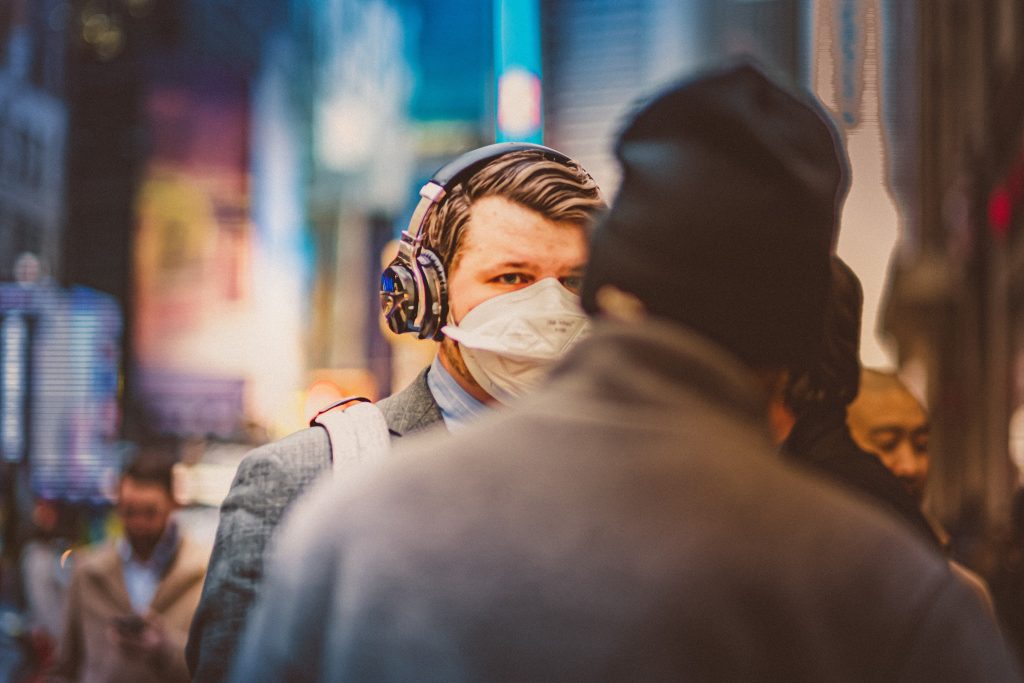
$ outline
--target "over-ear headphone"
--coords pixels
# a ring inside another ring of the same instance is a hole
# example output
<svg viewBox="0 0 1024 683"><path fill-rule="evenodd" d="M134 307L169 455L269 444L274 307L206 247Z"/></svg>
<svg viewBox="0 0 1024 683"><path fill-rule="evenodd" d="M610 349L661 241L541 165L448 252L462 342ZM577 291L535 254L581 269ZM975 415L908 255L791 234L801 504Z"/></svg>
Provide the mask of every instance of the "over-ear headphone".
<svg viewBox="0 0 1024 683"><path fill-rule="evenodd" d="M550 160L565 164L573 163L571 159L558 151L537 144L509 142L489 145L468 152L440 168L419 192L421 198L400 240L397 255L384 271L381 278L380 299L383 314L390 329L396 333L416 333L419 339L442 339L441 328L446 322L448 310L447 279L443 264L433 251L423 247L424 229L429 217L453 187L467 179L493 161L507 154L522 151L537 151Z"/></svg>

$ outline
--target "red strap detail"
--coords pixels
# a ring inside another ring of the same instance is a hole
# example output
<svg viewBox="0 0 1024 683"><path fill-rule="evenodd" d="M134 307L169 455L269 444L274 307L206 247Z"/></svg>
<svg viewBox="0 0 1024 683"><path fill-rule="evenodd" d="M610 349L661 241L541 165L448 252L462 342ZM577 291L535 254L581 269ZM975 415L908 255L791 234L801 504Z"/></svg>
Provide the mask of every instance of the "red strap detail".
<svg viewBox="0 0 1024 683"><path fill-rule="evenodd" d="M309 424L310 428L319 424L318 420L321 415L341 407L342 412L351 406L345 404L358 403L373 403L370 399L360 396L344 397L340 400L317 412L315 416L310 420Z"/></svg>

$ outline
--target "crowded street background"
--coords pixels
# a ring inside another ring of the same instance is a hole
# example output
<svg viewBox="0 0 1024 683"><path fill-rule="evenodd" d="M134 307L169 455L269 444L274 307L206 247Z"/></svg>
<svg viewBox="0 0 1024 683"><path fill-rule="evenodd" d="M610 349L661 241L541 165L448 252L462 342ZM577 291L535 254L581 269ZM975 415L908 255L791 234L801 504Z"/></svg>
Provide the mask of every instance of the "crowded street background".
<svg viewBox="0 0 1024 683"><path fill-rule="evenodd" d="M545 432L527 420L519 432L489 419L546 386L547 371L579 341L588 347L591 321L607 317L642 333L640 310L692 328L745 362L763 382L772 447L788 465L812 470L822 489L867 500L937 557L979 602L1018 659L1024 654L1024 242L1024 4L1008 0L0 0L0 683L45 680L226 680L235 662L235 680L315 678L279 658L267 604L256 600L265 579L288 597L288 563L266 564L277 546L312 553L286 514L329 471L377 457L414 432L492 427L503 443ZM835 205L828 240L816 261L778 256L780 277L754 277L781 242L766 233L799 230L815 191ZM762 313L782 321L814 295L825 330L794 365L798 324L790 324L787 354L771 356L753 318ZM820 179L790 196L755 173L763 158L789 160L807 152L805 171ZM705 318L691 312L757 282L761 306L751 308L743 341L718 328L741 307L727 297ZM635 227L666 209L651 197L668 199L695 247L675 246L677 226L608 240L619 224ZM658 245L649 261L587 270L588 240L617 256ZM691 139L706 152L646 166L645 146ZM416 678L409 669L326 663L352 678ZM722 73L722 97L680 84ZM379 624L325 612L325 620L384 633ZM567 391L595 420L614 411ZM715 252L696 227L733 241ZM751 271L730 281L730 268L750 257ZM349 397L368 399L342 411L322 412ZM614 340L624 360L639 340ZM461 566L457 548L435 566ZM815 123L789 130L784 121L803 116ZM765 112L747 119L744 96ZM671 294L671 306L636 288ZM729 233L741 218L760 227ZM471 483L451 495L475 500Z"/></svg>

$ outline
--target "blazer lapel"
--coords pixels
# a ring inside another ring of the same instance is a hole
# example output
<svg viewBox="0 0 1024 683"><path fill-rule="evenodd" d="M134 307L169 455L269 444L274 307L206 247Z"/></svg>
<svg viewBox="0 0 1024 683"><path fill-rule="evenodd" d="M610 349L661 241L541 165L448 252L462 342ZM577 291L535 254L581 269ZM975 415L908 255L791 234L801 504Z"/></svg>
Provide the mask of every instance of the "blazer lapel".
<svg viewBox="0 0 1024 683"><path fill-rule="evenodd" d="M195 563L190 561L190 554L196 552L188 538L183 537L173 560L166 573L159 583L149 608L156 612L164 612L169 606L173 604L198 581L202 581L204 574L202 570L195 568Z"/></svg>
<svg viewBox="0 0 1024 683"><path fill-rule="evenodd" d="M89 572L91 580L98 590L102 591L119 611L129 612L133 610L124 579L123 564L117 549L116 545L111 544L98 552L93 570Z"/></svg>
<svg viewBox="0 0 1024 683"><path fill-rule="evenodd" d="M379 407L383 413L393 438L402 436L407 433L418 431L439 423L444 424L440 410L427 385L427 373L428 369L424 369L408 387L390 397L379 402Z"/></svg>

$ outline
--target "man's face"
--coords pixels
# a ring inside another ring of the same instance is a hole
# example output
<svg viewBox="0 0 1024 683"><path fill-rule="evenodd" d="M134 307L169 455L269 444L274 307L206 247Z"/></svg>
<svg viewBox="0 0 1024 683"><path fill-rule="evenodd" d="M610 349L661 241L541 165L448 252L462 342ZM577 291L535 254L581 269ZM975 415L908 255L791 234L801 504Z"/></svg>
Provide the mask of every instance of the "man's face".
<svg viewBox="0 0 1024 683"><path fill-rule="evenodd" d="M929 464L928 446L929 426L927 416L918 401L907 391L897 386L883 389L862 391L848 409L848 422L852 436L860 447L877 455L881 460L901 481L910 493L920 502L923 498Z"/></svg>
<svg viewBox="0 0 1024 683"><path fill-rule="evenodd" d="M571 291L578 292L587 256L587 235L584 227L574 223L550 221L540 214L500 197L484 197L473 204L460 248L448 275L449 314L456 324L477 305L493 297L524 288L546 278L555 278ZM447 368L471 394L484 401L489 398L469 374L453 341L445 339L442 345L442 358Z"/></svg>
<svg viewBox="0 0 1024 683"><path fill-rule="evenodd" d="M174 501L165 489L158 484L142 481L137 481L130 477L125 477L121 484L117 510L123 524L126 537L136 553L145 558L149 556L165 530L170 515L174 508Z"/></svg>

